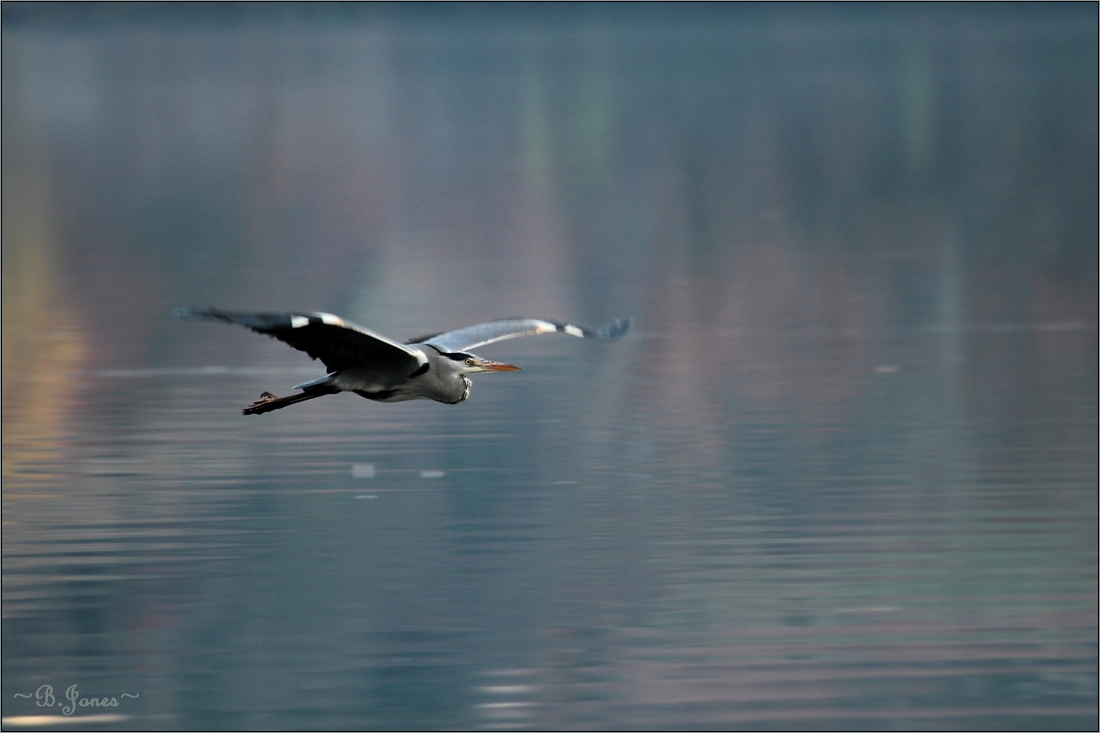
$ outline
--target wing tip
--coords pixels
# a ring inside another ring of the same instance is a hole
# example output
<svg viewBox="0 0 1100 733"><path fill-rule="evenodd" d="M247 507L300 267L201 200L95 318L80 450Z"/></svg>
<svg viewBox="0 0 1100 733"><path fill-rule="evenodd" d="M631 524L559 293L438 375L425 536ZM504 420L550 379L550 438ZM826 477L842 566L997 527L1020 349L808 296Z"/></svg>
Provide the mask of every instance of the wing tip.
<svg viewBox="0 0 1100 733"><path fill-rule="evenodd" d="M217 319L222 316L215 308L205 308L177 307L172 310L173 317L179 320L202 320Z"/></svg>
<svg viewBox="0 0 1100 733"><path fill-rule="evenodd" d="M624 317L616 320L610 323L600 326L595 329L596 336L599 340L608 341L615 341L623 337L629 330L633 321L632 317Z"/></svg>
<svg viewBox="0 0 1100 733"><path fill-rule="evenodd" d="M181 307L173 309L173 316L178 319L189 321L218 321L230 324L240 325L261 333L268 333L274 326L282 326L277 321L272 321L273 315L260 313L254 314L219 310L211 306L206 308L199 308ZM276 319L283 314L279 314Z"/></svg>
<svg viewBox="0 0 1100 733"><path fill-rule="evenodd" d="M595 327L567 322L549 321L543 322L553 327L553 331L582 338L591 338L602 341L616 341L626 334L632 324L632 318L626 317Z"/></svg>

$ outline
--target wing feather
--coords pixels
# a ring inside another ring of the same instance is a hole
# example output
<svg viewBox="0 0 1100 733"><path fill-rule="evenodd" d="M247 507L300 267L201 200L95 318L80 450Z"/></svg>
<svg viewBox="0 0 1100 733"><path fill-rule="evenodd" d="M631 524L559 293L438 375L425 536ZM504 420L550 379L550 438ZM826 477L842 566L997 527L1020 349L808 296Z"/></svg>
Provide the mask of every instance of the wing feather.
<svg viewBox="0 0 1100 733"><path fill-rule="evenodd" d="M246 313L222 311L213 308L203 309L179 308L174 313L176 317L187 320L216 320L244 326L256 332L271 336L323 363L330 373L354 366L385 364L402 373L411 373L427 362L426 356L418 349L402 344L350 322L328 313Z"/></svg>
<svg viewBox="0 0 1100 733"><path fill-rule="evenodd" d="M445 352L463 352L502 340L551 333L563 333L582 338L592 338L603 341L613 341L622 337L631 326L631 319L625 318L597 327L592 327L564 322L529 319L507 319L488 322L413 340L409 343L425 343Z"/></svg>

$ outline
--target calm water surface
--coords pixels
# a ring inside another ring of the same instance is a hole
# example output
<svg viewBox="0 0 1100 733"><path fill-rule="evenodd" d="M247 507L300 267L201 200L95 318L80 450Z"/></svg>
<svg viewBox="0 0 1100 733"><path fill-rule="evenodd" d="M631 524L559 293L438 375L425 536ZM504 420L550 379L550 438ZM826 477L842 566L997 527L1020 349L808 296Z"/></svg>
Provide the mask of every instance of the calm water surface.
<svg viewBox="0 0 1100 733"><path fill-rule="evenodd" d="M49 15L5 6L3 42L3 708L4 729L1095 729L1097 722L1097 8L897 14L634 10L485 16L358 11L218 16ZM633 314L636 329L615 345L552 337L490 345L482 355L522 365L523 372L476 377L470 402L381 405L343 394L256 418L238 412L266 389L279 394L323 371L304 355L238 328L171 321L170 307L211 303L228 308L329 310L397 339L515 314L598 322ZM117 707L61 709L72 684L82 699L116 697ZM51 685L57 705L26 697Z"/></svg>

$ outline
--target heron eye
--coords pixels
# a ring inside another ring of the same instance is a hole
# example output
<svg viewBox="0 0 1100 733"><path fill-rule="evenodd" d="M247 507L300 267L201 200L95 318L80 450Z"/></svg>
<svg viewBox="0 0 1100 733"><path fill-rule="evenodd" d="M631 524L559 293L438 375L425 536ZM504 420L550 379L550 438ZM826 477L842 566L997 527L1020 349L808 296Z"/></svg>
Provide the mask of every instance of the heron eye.
<svg viewBox="0 0 1100 733"><path fill-rule="evenodd" d="M464 363L468 366L474 366L476 361L472 358L467 358Z"/></svg>

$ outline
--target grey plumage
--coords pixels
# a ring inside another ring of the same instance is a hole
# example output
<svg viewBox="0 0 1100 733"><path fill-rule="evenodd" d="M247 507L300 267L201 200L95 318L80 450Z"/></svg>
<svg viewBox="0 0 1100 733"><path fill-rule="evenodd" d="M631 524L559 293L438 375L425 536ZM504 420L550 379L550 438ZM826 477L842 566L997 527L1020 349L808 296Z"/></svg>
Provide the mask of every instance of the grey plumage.
<svg viewBox="0 0 1100 733"><path fill-rule="evenodd" d="M301 392L282 398L265 392L258 401L243 410L244 414L260 414L325 395L348 391L378 402L397 402L418 399L429 399L454 405L468 398L471 384L468 375L492 371L516 371L519 367L493 362L469 353L469 349L516 337L558 332L578 337L609 341L617 340L630 328L631 319L621 319L597 328L568 323L535 319L504 319L414 339L405 345L328 313L244 313L207 309L180 308L175 310L175 317L187 320L215 320L241 325L280 340L322 362L328 370L327 376L296 386Z"/></svg>
<svg viewBox="0 0 1100 733"><path fill-rule="evenodd" d="M427 337L423 337L408 343L426 343L446 351L464 351L511 338L558 332L584 338L591 338L607 341L618 340L630 327L630 319L620 319L608 324L595 328L575 324L535 319L505 319L475 325Z"/></svg>

